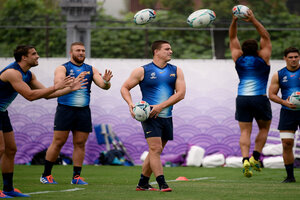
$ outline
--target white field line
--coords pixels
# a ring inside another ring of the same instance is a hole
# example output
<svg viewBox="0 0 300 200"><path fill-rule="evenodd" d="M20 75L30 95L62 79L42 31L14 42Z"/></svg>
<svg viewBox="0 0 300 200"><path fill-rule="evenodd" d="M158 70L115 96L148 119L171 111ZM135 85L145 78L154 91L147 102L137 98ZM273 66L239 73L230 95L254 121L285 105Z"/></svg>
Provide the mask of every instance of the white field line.
<svg viewBox="0 0 300 200"><path fill-rule="evenodd" d="M214 179L217 177L201 177L199 178L192 178L188 179L188 181L192 181L205 180L210 179ZM185 180L168 180L165 182L174 182L183 181ZM156 180L155 182L150 182L149 184L153 185L157 184Z"/></svg>
<svg viewBox="0 0 300 200"><path fill-rule="evenodd" d="M29 195L34 194L42 194L46 193L59 192L71 192L76 191L83 190L86 188L75 188L71 189L62 190L54 191L40 191L29 193L25 193Z"/></svg>

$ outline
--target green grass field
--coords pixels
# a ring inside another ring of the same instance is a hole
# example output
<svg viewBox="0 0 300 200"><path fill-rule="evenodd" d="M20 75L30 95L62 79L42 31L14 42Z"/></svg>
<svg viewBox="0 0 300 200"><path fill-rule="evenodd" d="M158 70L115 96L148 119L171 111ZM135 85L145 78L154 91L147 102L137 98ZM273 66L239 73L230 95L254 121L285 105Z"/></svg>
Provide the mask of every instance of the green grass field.
<svg viewBox="0 0 300 200"><path fill-rule="evenodd" d="M54 199L59 200L63 199L68 200L70 199L75 200L89 199L118 200L153 199L157 200L161 199L165 200L169 199L188 200L194 199L213 200L227 200L241 199L246 200L251 199L260 200L272 200L276 199L285 200L300 199L300 169L295 169L295 176L298 181L297 183L284 184L280 183L285 176L285 169L265 169L261 172L254 172L253 178L247 178L242 175L241 169L235 168L216 168L176 167L164 168L165 177L169 185L173 190L173 192L167 193L152 191L134 191L139 178L141 170L141 166L130 167L120 166L83 166L82 175L89 184L88 186L79 186L70 184L72 172L72 166L64 166L58 165L54 166L53 173L54 178L60 184L54 185L44 185L39 182L39 178L43 170L43 166L35 166L15 165L14 186L23 192L31 194L31 199ZM188 179L203 178L202 180L184 181L171 181L182 175ZM152 177L150 181L153 182L156 180ZM154 183L153 186L158 187Z"/></svg>

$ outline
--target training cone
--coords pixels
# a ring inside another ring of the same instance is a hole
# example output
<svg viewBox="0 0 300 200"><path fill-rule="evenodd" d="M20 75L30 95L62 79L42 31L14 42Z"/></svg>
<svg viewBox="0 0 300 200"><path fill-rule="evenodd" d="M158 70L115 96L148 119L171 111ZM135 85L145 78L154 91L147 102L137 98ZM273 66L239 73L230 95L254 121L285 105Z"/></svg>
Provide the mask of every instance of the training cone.
<svg viewBox="0 0 300 200"><path fill-rule="evenodd" d="M181 177L176 178L176 180L181 181L187 181L189 180L185 177L179 176Z"/></svg>

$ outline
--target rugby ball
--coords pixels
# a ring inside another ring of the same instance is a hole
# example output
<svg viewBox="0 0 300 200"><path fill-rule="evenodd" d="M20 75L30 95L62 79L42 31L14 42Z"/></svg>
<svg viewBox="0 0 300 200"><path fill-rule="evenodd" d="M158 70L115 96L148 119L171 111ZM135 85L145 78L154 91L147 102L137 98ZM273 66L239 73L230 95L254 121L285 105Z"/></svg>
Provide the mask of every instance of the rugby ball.
<svg viewBox="0 0 300 200"><path fill-rule="evenodd" d="M247 11L250 9L246 6L242 5L237 5L232 8L232 12L236 17L240 19L244 19L247 18Z"/></svg>
<svg viewBox="0 0 300 200"><path fill-rule="evenodd" d="M296 108L300 108L300 92L293 92L290 97L289 99L289 103L290 102L295 105L298 107Z"/></svg>
<svg viewBox="0 0 300 200"><path fill-rule="evenodd" d="M155 10L151 9L145 9L138 11L134 16L134 22L139 25L147 24L148 23L154 20L156 16L156 14Z"/></svg>
<svg viewBox="0 0 300 200"><path fill-rule="evenodd" d="M189 15L188 19L187 17L187 22L190 26L195 28L198 27L205 27L209 25L216 19L216 15L215 12L209 9L201 9L199 10L198 10Z"/></svg>
<svg viewBox="0 0 300 200"><path fill-rule="evenodd" d="M141 122L146 120L146 118L147 120L150 114L150 105L145 101L141 101L137 103L136 103L133 109L133 113L134 111L135 116L134 116L136 120L141 121Z"/></svg>

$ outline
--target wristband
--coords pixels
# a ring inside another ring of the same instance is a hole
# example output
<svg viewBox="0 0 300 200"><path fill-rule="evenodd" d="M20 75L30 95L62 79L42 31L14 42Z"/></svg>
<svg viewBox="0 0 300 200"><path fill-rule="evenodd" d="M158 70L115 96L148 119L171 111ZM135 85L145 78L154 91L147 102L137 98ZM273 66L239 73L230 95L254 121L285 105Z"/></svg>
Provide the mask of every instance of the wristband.
<svg viewBox="0 0 300 200"><path fill-rule="evenodd" d="M110 81L107 81L103 79L104 83L105 85L106 83L106 85L110 83Z"/></svg>

